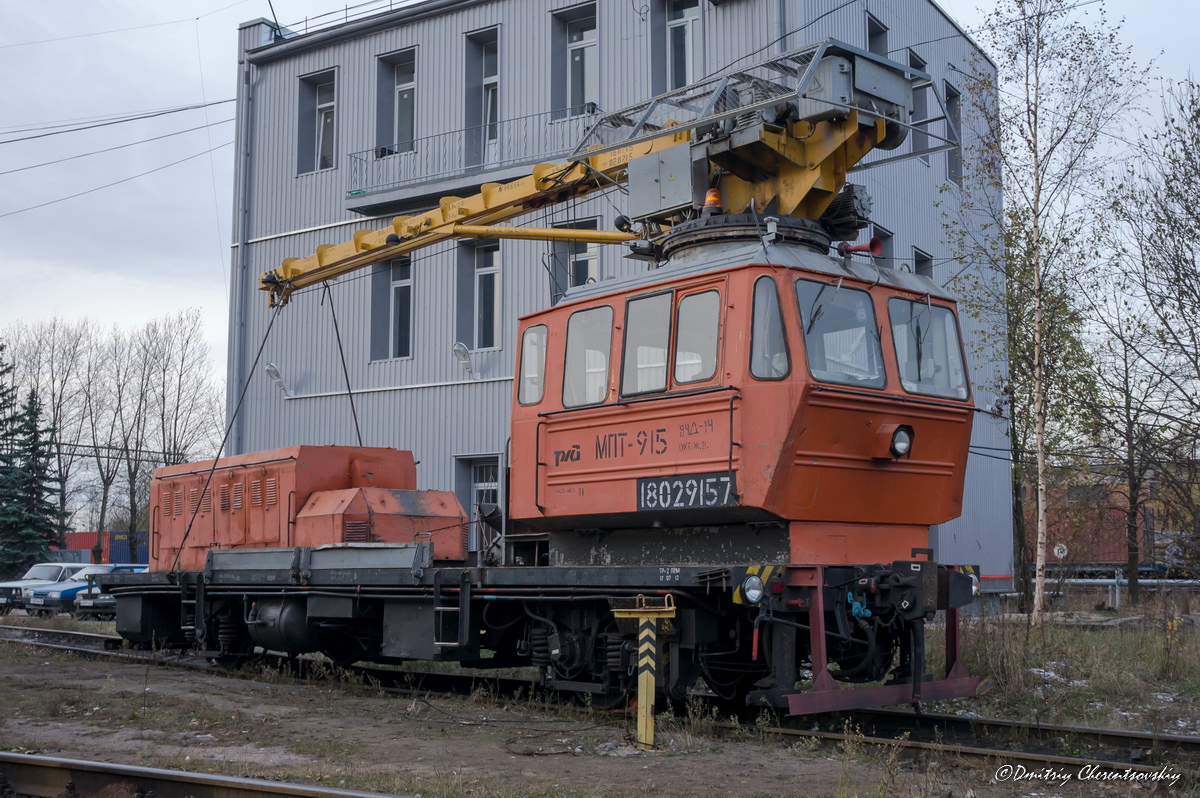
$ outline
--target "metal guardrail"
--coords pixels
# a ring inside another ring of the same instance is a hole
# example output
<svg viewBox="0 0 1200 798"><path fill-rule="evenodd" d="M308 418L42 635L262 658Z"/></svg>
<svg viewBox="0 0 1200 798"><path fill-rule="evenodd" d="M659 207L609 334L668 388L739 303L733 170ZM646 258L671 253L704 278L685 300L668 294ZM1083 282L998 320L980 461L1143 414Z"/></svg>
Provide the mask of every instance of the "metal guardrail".
<svg viewBox="0 0 1200 798"><path fill-rule="evenodd" d="M502 168L558 159L568 155L599 117L599 111L590 104L585 113L572 115L567 109L536 114L434 135L349 154L349 173L346 194L348 198L368 196L379 193Z"/></svg>

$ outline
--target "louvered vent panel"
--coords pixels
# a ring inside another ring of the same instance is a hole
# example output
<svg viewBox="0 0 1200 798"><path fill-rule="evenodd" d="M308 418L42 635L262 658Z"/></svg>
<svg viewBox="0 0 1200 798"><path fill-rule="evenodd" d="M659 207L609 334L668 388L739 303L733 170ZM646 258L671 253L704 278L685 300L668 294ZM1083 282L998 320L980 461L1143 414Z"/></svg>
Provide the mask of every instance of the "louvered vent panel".
<svg viewBox="0 0 1200 798"><path fill-rule="evenodd" d="M233 485L232 505L233 509L241 509L243 505L243 483L239 482Z"/></svg>
<svg viewBox="0 0 1200 798"><path fill-rule="evenodd" d="M176 491L173 495L173 515L181 515L183 511L183 496L182 491Z"/></svg>
<svg viewBox="0 0 1200 798"><path fill-rule="evenodd" d="M167 490L161 492L160 498L161 510L163 516L170 516L172 512L172 496L171 491Z"/></svg>
<svg viewBox="0 0 1200 798"><path fill-rule="evenodd" d="M266 481L266 505L275 505L277 502L277 496L278 492L277 487L277 478L268 478Z"/></svg>
<svg viewBox="0 0 1200 798"><path fill-rule="evenodd" d="M262 507L262 482L259 480L253 480L251 483L251 505L254 507Z"/></svg>
<svg viewBox="0 0 1200 798"><path fill-rule="evenodd" d="M221 511L228 511L230 508L230 486L227 484L219 486L219 507Z"/></svg>
<svg viewBox="0 0 1200 798"><path fill-rule="evenodd" d="M369 528L369 522L365 520L352 521L350 520L345 520L343 530L343 542L360 543L371 542L371 536Z"/></svg>
<svg viewBox="0 0 1200 798"><path fill-rule="evenodd" d="M188 490L188 512L193 515L196 511L198 506L198 490L194 488Z"/></svg>
<svg viewBox="0 0 1200 798"><path fill-rule="evenodd" d="M205 487L202 492L200 506L200 511L203 513L211 513L212 511L211 490L207 487Z"/></svg>

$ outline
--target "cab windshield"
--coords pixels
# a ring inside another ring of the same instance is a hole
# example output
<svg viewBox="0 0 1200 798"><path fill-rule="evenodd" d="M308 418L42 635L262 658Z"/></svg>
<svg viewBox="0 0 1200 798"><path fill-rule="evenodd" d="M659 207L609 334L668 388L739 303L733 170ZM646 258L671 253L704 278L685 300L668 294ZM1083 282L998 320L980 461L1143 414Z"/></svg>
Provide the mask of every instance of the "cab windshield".
<svg viewBox="0 0 1200 798"><path fill-rule="evenodd" d="M955 399L967 399L969 394L956 318L949 308L894 297L889 300L888 308L902 387L909 393Z"/></svg>
<svg viewBox="0 0 1200 798"><path fill-rule="evenodd" d="M796 288L809 365L813 377L818 380L862 387L881 388L886 384L878 331L871 296L865 291L845 287L840 283L828 283L798 279Z"/></svg>

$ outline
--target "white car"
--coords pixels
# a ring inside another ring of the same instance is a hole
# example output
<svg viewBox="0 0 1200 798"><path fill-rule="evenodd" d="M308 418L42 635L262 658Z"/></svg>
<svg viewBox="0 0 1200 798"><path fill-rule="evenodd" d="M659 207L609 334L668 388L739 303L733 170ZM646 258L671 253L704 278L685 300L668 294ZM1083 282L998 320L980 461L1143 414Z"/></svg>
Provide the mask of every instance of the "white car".
<svg viewBox="0 0 1200 798"><path fill-rule="evenodd" d="M7 615L12 609L24 608L23 589L44 584L61 582L69 579L89 565L82 563L39 563L31 567L20 580L0 582L0 616Z"/></svg>

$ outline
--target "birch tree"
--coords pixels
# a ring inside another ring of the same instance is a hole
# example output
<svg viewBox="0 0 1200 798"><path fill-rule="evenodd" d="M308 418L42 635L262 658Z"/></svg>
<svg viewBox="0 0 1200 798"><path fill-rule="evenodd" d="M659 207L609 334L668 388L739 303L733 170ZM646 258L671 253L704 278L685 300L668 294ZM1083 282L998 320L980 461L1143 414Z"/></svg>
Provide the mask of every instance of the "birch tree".
<svg viewBox="0 0 1200 798"><path fill-rule="evenodd" d="M1000 261L990 264L1006 275L1006 307L1019 318L1009 318L1011 384L1028 386L1027 398L1012 390L1014 428L1024 416L1030 431L1036 501L1035 580L1031 622L1041 624L1045 605L1046 513L1051 431L1068 420L1053 418L1054 411L1072 406L1059 391L1071 383L1056 367L1065 363L1062 331L1054 323L1056 308L1064 304L1067 317L1078 311L1071 299L1072 276L1093 262L1095 248L1089 245L1087 209L1107 161L1101 144L1104 134L1126 125L1142 82L1117 34L1101 12L1094 23L1065 0L1007 0L990 15L982 35L984 47L997 60L996 113L977 115L984 127L979 136L980 161L993 167L992 178L1004 184L1005 210L994 222L1003 229L1006 248ZM985 85L987 72L977 70L963 79ZM967 251L965 257L989 258L992 253ZM971 94L988 97L987 90Z"/></svg>

